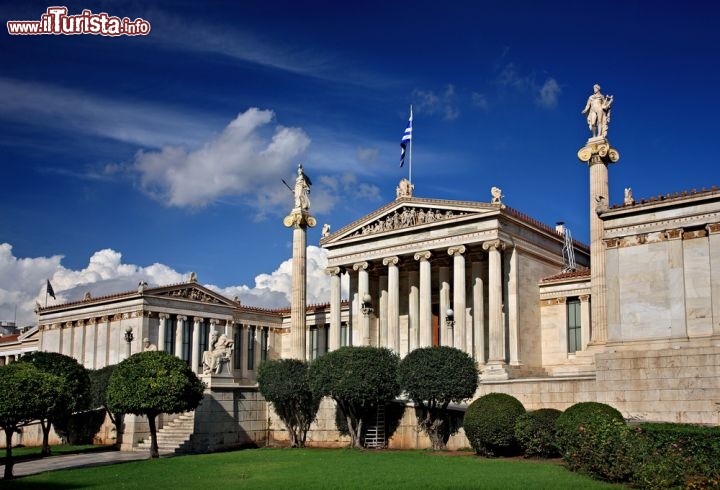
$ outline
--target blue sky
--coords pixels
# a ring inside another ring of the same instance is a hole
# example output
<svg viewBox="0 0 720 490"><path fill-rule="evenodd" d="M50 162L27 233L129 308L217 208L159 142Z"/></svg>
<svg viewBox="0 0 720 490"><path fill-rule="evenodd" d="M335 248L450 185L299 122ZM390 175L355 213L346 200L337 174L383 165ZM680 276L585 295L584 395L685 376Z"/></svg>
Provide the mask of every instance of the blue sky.
<svg viewBox="0 0 720 490"><path fill-rule="evenodd" d="M596 82L615 99L608 137L622 157L610 170L610 202L621 203L624 187L632 187L636 199L719 184L716 151L720 103L713 93L720 81L718 7L714 2L435 2L267 2L64 2L71 15L87 10L149 21L152 30L148 36L45 35L24 37L0 33L0 156L4 183L0 197L0 320L31 324L34 301L44 302L45 278L52 280L60 301L130 289L142 278L152 283L177 282L194 270L202 283L261 307L287 304L291 231L281 225L293 201L280 179L291 180L299 160L313 181L312 209L318 221L337 229L394 199L395 185L409 170L398 166L400 138L407 122L409 104L414 104L413 177L415 196L488 202L492 185L503 189L505 203L550 225L563 219L578 240L588 241L588 172L575 155L590 135L581 111ZM2 20L38 20L51 4L32 1L0 6ZM311 300L326 301L321 250L311 248ZM318 244L321 225L309 233L308 244Z"/></svg>

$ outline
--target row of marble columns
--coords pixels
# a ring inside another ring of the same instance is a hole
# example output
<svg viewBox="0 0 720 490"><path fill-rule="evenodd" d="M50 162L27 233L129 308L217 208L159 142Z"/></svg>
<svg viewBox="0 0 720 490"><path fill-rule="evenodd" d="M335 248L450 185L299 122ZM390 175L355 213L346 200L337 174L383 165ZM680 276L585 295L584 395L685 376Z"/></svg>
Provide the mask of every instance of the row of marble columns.
<svg viewBox="0 0 720 490"><path fill-rule="evenodd" d="M196 373L202 373L200 345L201 326L206 319L202 317L192 317L190 366L192 370ZM174 353L174 355L182 359L183 355L184 333L185 335L184 322L188 321L188 317L183 315L176 315ZM159 313L158 341L157 350L165 350L167 325L170 315L166 313ZM224 333L229 339L233 340L233 328L234 322L231 320L227 320L220 334ZM209 339L214 331L218 331L218 326L221 320L210 317L209 322L210 324L209 337L206 341L210 350Z"/></svg>
<svg viewBox="0 0 720 490"><path fill-rule="evenodd" d="M10 363L11 362L17 361L21 356L21 354L18 354L14 355L4 355L0 356L0 365L6 365Z"/></svg>
<svg viewBox="0 0 720 490"><path fill-rule="evenodd" d="M407 350L433 345L433 317L432 259L444 256L452 257L452 287L450 283L450 268L442 262L438 265L440 328L446 328L441 336L442 344L452 346L470 353L481 363L502 366L508 361L512 364L518 364L517 323L517 256L514 249L500 239L482 243L482 249L487 253L488 269L488 356L485 360L484 316L486 296L480 261L474 260L471 264L472 292L469 296L466 281L466 262L467 248L463 244L445 249L419 251L411 256L417 263L417 271L411 265L408 274L408 324L412 332L415 327L418 334L416 339L409 339ZM370 315L361 313L362 303L369 296L378 320L378 344L402 353L399 334L400 318L400 261L409 262L407 257L391 256L381 259L382 266L386 268L379 276L376 295L371 294L375 289L370 283L371 263L364 261L341 267L330 267L325 270L331 277L330 331L329 348L333 350L340 347L340 274L347 271L350 275L350 324L352 329L360 328L362 345L371 345L370 330ZM503 302L503 252L506 248L507 299ZM454 325L445 322L446 313L451 307L454 312ZM509 339L506 339L504 308L508 313ZM469 305L472 313L470 317L465 313ZM466 304L468 296L473 301L471 305ZM507 341L510 354L506 356Z"/></svg>

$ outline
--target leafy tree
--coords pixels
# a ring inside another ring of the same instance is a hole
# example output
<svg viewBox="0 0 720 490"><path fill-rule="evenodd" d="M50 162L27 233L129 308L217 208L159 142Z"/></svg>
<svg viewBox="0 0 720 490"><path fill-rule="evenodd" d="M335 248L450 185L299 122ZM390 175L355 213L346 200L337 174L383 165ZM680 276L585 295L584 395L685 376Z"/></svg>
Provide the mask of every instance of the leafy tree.
<svg viewBox="0 0 720 490"><path fill-rule="evenodd" d="M67 394L62 391L62 380L57 376L41 371L32 365L27 363L14 362L0 367L0 411L0 426L5 431L6 439L6 453L4 475L5 479L13 479L12 440L13 433L18 431L20 427L47 414L58 401L66 402Z"/></svg>
<svg viewBox="0 0 720 490"><path fill-rule="evenodd" d="M351 447L362 447L361 438L364 418L379 404L383 404L397 396L400 391L397 376L398 356L389 349L362 346L360 347L344 347L328 353L317 359L310 365L309 378L311 391L318 397L328 396L334 399L346 420L351 438Z"/></svg>
<svg viewBox="0 0 720 490"><path fill-rule="evenodd" d="M443 346L414 349L400 363L398 369L398 380L401 387L420 409L417 421L430 439L432 448L436 450L444 449L450 434L450 414L447 408L451 402L461 402L472 397L477 389L479 373L474 360L467 353L455 348Z"/></svg>
<svg viewBox="0 0 720 490"><path fill-rule="evenodd" d="M35 351L20 358L21 362L30 363L40 370L58 376L61 380L62 390L69 396L58 398L54 404L43 414L39 418L43 433L43 438L41 454L45 456L50 454L49 435L52 424L57 423L61 424L75 412L87 409L89 399L89 378L86 369L72 357L63 354L52 352Z"/></svg>
<svg viewBox="0 0 720 490"><path fill-rule="evenodd" d="M257 379L261 393L267 401L272 403L275 411L286 427L289 433L292 447L304 447L308 430L318 411L321 397L313 395L308 385L308 366L306 362L294 359L281 359L265 362L259 366Z"/></svg>
<svg viewBox="0 0 720 490"><path fill-rule="evenodd" d="M112 412L147 416L151 435L151 458L159 458L156 429L156 416L162 413L178 413L195 409L202 400L205 386L184 361L164 351L146 351L132 355L117 365L110 378L107 390L107 406Z"/></svg>
<svg viewBox="0 0 720 490"><path fill-rule="evenodd" d="M103 408L118 432L120 432L119 421L119 414L114 413L108 408L107 399L107 390L110 378L115 369L116 365L110 365L96 370L90 370L88 374L90 379L90 399L89 406L94 409Z"/></svg>

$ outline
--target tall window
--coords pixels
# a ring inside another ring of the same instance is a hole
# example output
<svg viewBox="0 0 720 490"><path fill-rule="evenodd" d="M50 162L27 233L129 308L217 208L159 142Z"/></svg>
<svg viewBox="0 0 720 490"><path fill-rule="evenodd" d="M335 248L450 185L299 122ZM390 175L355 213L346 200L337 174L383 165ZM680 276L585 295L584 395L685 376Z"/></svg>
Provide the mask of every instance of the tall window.
<svg viewBox="0 0 720 490"><path fill-rule="evenodd" d="M256 326L248 326L248 333L247 352L248 356L247 363L247 369L251 371L254 370L255 346L256 330Z"/></svg>
<svg viewBox="0 0 720 490"><path fill-rule="evenodd" d="M269 327L263 327L261 333L261 361L266 361L268 357L269 345Z"/></svg>
<svg viewBox="0 0 720 490"><path fill-rule="evenodd" d="M176 317L173 315L166 319L165 324L165 345L163 346L165 351L174 354L175 338L176 331L175 329L176 321Z"/></svg>
<svg viewBox="0 0 720 490"><path fill-rule="evenodd" d="M571 298L567 298L566 304L567 306L567 317L568 339L568 353L574 353L582 349L581 336L581 303L578 297Z"/></svg>
<svg viewBox="0 0 720 490"><path fill-rule="evenodd" d="M318 331L317 326L312 326L310 329L310 359L313 360L317 359L318 355Z"/></svg>
<svg viewBox="0 0 720 490"><path fill-rule="evenodd" d="M234 333L233 366L237 369L241 369L241 360L242 338L242 325L238 324L235 329Z"/></svg>
<svg viewBox="0 0 720 490"><path fill-rule="evenodd" d="M190 319L186 319L183 323L183 334L182 355L182 359L188 363L190 363L191 354L192 332L192 324Z"/></svg>
<svg viewBox="0 0 720 490"><path fill-rule="evenodd" d="M349 341L350 337L348 324L346 322L342 322L341 324L340 339L340 346L342 347L350 345Z"/></svg>

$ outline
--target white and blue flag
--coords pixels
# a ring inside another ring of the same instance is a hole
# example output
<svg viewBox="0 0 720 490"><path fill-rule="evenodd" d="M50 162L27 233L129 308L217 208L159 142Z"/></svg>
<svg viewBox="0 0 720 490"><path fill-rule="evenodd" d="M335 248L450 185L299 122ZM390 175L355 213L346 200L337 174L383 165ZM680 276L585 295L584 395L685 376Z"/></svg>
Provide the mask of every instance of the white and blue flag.
<svg viewBox="0 0 720 490"><path fill-rule="evenodd" d="M411 144L412 136L412 121L413 119L412 108L411 106L409 120L400 143L401 149L400 167L403 167L405 161L406 149L406 145Z"/></svg>

